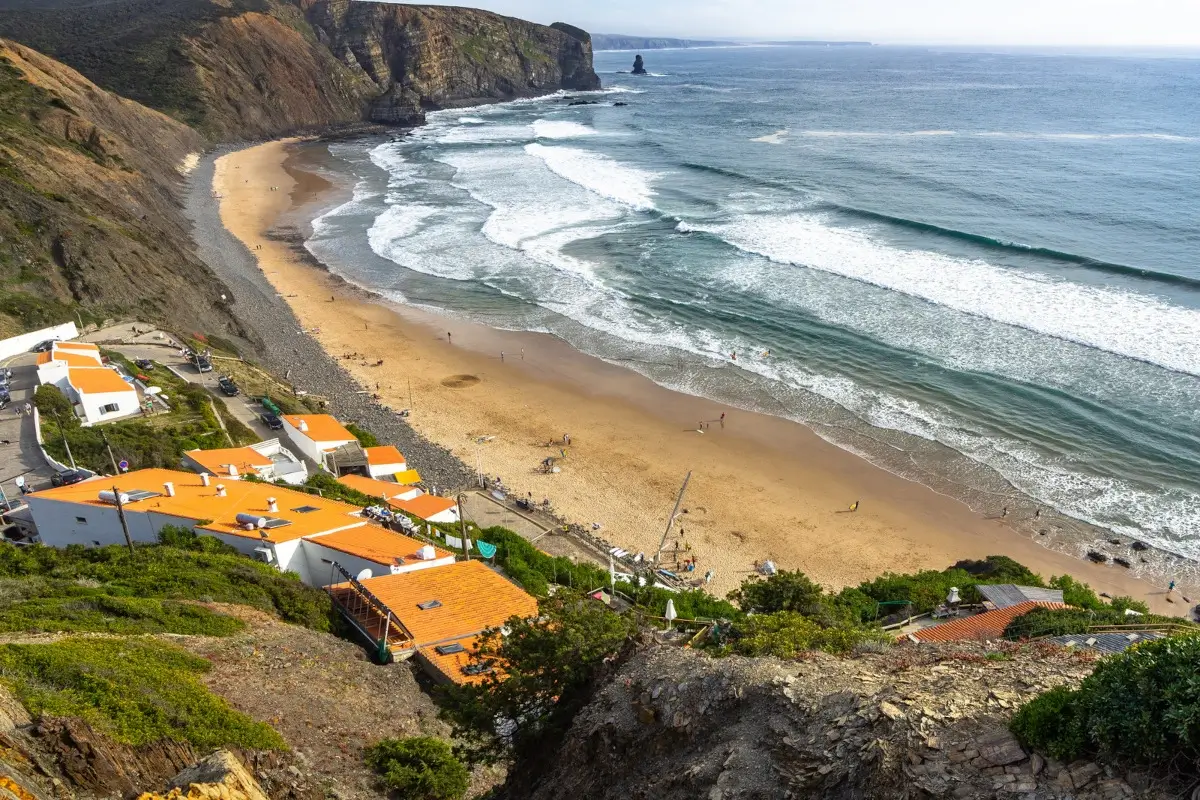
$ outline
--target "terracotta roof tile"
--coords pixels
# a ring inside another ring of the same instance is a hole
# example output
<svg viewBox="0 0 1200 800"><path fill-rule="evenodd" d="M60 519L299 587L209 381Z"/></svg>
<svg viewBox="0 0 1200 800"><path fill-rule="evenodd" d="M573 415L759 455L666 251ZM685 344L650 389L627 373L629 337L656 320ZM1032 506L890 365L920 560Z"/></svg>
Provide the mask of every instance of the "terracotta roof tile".
<svg viewBox="0 0 1200 800"><path fill-rule="evenodd" d="M431 646L475 635L488 628L500 626L512 616L527 618L537 615L537 602L533 597L479 561L464 561L449 565L363 580L362 584L390 609L412 636L416 647ZM417 605L435 600L441 602L439 607L423 610Z"/></svg>
<svg viewBox="0 0 1200 800"><path fill-rule="evenodd" d="M443 512L456 508L457 504L454 499L428 494L423 494L411 500L404 500L396 498L388 501L390 505L424 520L428 520L432 517Z"/></svg>
<svg viewBox="0 0 1200 800"><path fill-rule="evenodd" d="M405 457L395 446L389 445L370 447L364 448L367 458L369 464L379 466L385 465L402 464L406 463Z"/></svg>
<svg viewBox="0 0 1200 800"><path fill-rule="evenodd" d="M480 637L473 636L456 641L464 648L461 652L446 654L438 653L436 647L428 647L420 649L420 654L425 663L441 676L447 680L462 684L483 682L489 673L469 674L463 672L463 668L468 666L471 662L471 654L477 649Z"/></svg>
<svg viewBox="0 0 1200 800"><path fill-rule="evenodd" d="M295 428L303 435L316 442L351 442L356 439L339 421L329 414L305 415L286 414L282 418ZM300 431L300 422L307 424L308 431Z"/></svg>
<svg viewBox="0 0 1200 800"><path fill-rule="evenodd" d="M338 482L372 497L388 497L390 504L392 498L398 495L407 495L420 490L413 487L385 481L378 480L355 474L349 474L338 477Z"/></svg>
<svg viewBox="0 0 1200 800"><path fill-rule="evenodd" d="M92 367L71 367L68 371L68 379L70 383L77 391L87 394L97 394L127 392L135 392L133 386L122 379L118 373L111 369L103 367L94 366Z"/></svg>
<svg viewBox="0 0 1200 800"><path fill-rule="evenodd" d="M229 477L229 466L233 465L243 474L251 472L260 467L271 467L273 462L268 458L250 447L197 450L187 451L186 455L210 473L217 476Z"/></svg>
<svg viewBox="0 0 1200 800"><path fill-rule="evenodd" d="M1000 639L1009 622L1037 607L1056 608L1067 608L1067 604L1035 601L1028 601L1010 607L962 618L920 630L910 635L922 642L940 642L970 640L975 641Z"/></svg>
<svg viewBox="0 0 1200 800"><path fill-rule="evenodd" d="M93 343L65 341L56 341L53 346L56 349L66 349L84 352L90 352L99 353L99 346Z"/></svg>
<svg viewBox="0 0 1200 800"><path fill-rule="evenodd" d="M307 537L307 541L381 564L390 566L398 557L408 563L421 563L416 554L426 543L396 532L371 524L364 526L327 534ZM451 552L434 546L435 559L440 559L452 556Z"/></svg>

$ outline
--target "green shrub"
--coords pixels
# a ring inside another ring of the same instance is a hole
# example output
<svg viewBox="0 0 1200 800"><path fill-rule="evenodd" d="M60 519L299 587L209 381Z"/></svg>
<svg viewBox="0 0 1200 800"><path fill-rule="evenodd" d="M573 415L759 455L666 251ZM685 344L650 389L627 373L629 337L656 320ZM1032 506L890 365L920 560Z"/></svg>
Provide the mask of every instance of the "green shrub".
<svg viewBox="0 0 1200 800"><path fill-rule="evenodd" d="M381 444L375 435L369 431L353 423L347 423L345 427L358 441L362 447L375 447Z"/></svg>
<svg viewBox="0 0 1200 800"><path fill-rule="evenodd" d="M1200 635L1192 634L1145 642L1100 662L1095 670L1076 690L1058 689L1039 696L1022 707L1013 719L1012 730L1024 744L1066 761L1084 756L1178 771L1192 781L1200 774Z"/></svg>
<svg viewBox="0 0 1200 800"><path fill-rule="evenodd" d="M382 740L366 749L365 758L366 764L383 777L388 787L407 800L458 800L464 796L469 786L469 773L465 766L455 757L449 744L435 737L421 736L402 739L391 738Z"/></svg>
<svg viewBox="0 0 1200 800"><path fill-rule="evenodd" d="M1063 591L1064 601L1067 605L1090 610L1101 610L1108 607L1087 584L1077 581L1068 575L1052 577L1049 582L1049 586Z"/></svg>
<svg viewBox="0 0 1200 800"><path fill-rule="evenodd" d="M744 581L738 589L730 593L729 599L737 603L742 610L749 613L766 614L782 611L794 611L811 617L823 612L826 600L824 590L801 572L797 571L781 571L763 580L751 579Z"/></svg>
<svg viewBox="0 0 1200 800"><path fill-rule="evenodd" d="M330 473L323 471L317 471L308 477L304 485L309 488L319 490L322 497L361 507L383 504L382 497L374 497L352 488L340 482Z"/></svg>
<svg viewBox="0 0 1200 800"><path fill-rule="evenodd" d="M205 687L198 678L211 667L208 661L152 639L66 639L50 644L0 645L0 672L5 683L32 715L79 716L123 743L142 745L163 739L189 742L199 748L237 747L251 749L284 749L286 745L276 731L239 713Z"/></svg>
<svg viewBox="0 0 1200 800"><path fill-rule="evenodd" d="M1123 614L1126 609L1138 612L1144 616L1149 614L1150 610L1148 604L1128 596L1118 596L1112 598L1109 602L1109 607Z"/></svg>
<svg viewBox="0 0 1200 800"><path fill-rule="evenodd" d="M886 643L890 641L882 631L849 626L826 627L809 617L795 611L783 611L775 613L749 616L735 626L734 652L748 656L773 656L781 658L793 658L805 652L821 650L837 654L847 654L857 646L866 642Z"/></svg>
<svg viewBox="0 0 1200 800"><path fill-rule="evenodd" d="M239 554L238 550L213 536L197 534L194 529L188 527L167 525L160 529L158 538L160 544L182 550L233 555Z"/></svg>
<svg viewBox="0 0 1200 800"><path fill-rule="evenodd" d="M44 595L5 605L0 610L0 631L51 632L101 632L113 634L134 634L167 633L191 635L227 636L244 629L242 621L194 604L168 600L110 595L102 590L59 582L42 587Z"/></svg>

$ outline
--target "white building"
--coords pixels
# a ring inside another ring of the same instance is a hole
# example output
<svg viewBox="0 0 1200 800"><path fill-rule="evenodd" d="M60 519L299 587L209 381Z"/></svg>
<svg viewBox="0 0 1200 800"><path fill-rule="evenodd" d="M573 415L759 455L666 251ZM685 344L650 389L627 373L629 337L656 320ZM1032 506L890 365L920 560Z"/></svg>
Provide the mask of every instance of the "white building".
<svg viewBox="0 0 1200 800"><path fill-rule="evenodd" d="M388 445L364 448L367 459L369 478L394 478L394 476L407 470L406 459L395 446Z"/></svg>
<svg viewBox="0 0 1200 800"><path fill-rule="evenodd" d="M280 444L277 438L244 447L207 450L194 450L183 453L182 466L197 473L206 472L220 479L239 479L247 474L269 482L281 480L293 485L302 485L309 475L304 463Z"/></svg>
<svg viewBox="0 0 1200 800"><path fill-rule="evenodd" d="M320 586L345 579L331 567L334 561L355 577L367 571L374 576L401 573L454 563L453 553L370 523L356 507L275 485L241 480L218 480L208 475L160 469L148 469L37 492L25 497L42 543L55 547L125 545L113 489L120 492L129 535L134 542L156 543L163 526L187 527L199 534L211 535L251 557L298 574L306 584Z"/></svg>
<svg viewBox="0 0 1200 800"><path fill-rule="evenodd" d="M38 355L38 376L40 384L53 384L73 403L76 415L82 419L85 426L129 416L140 412L138 394L131 381L124 378L115 369L104 366L98 347L94 344L71 342L55 342L50 351Z"/></svg>
<svg viewBox="0 0 1200 800"><path fill-rule="evenodd" d="M355 436L333 417L327 414L307 415L289 415L282 415L285 435L295 451L319 465L324 465L326 453L344 445L357 441Z"/></svg>
<svg viewBox="0 0 1200 800"><path fill-rule="evenodd" d="M0 340L0 359L5 359L28 352L37 345L48 340L66 340L73 339L80 334L74 321Z"/></svg>
<svg viewBox="0 0 1200 800"><path fill-rule="evenodd" d="M341 476L337 479L345 485L370 496L381 498L393 509L401 511L427 522L453 524L459 521L456 499L429 494L416 487L376 480L359 475L350 474Z"/></svg>

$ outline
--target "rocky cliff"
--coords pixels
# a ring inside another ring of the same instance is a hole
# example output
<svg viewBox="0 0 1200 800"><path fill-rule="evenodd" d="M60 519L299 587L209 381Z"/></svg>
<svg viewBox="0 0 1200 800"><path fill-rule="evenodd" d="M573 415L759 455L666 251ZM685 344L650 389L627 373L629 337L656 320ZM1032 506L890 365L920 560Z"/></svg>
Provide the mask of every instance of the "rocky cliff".
<svg viewBox="0 0 1200 800"><path fill-rule="evenodd" d="M92 0L0 0L0 36L10 37L66 62L105 88L167 113L217 141L271 136L368 120L386 124L414 124L430 109L536 95L562 89L598 89L589 35L568 25L543 26L474 9L328 0L109 0L98 7Z"/></svg>
<svg viewBox="0 0 1200 800"><path fill-rule="evenodd" d="M844 659L817 653L800 662L731 657L720 660L676 647L652 647L632 657L581 712L554 757L539 753L539 763L512 768L505 796L527 800L674 800L754 798L991 798L1011 796L1084 800L1175 797L1179 787L1154 785L1144 774L1117 774L1092 762L1057 763L1026 752L1007 730L1007 721L1018 704L1052 687L1076 683L1093 670L1087 656L1052 647L963 645L897 647L889 651Z"/></svg>
<svg viewBox="0 0 1200 800"><path fill-rule="evenodd" d="M0 283L0 332L65 321L78 306L100 315L128 310L144 317L171 320L183 329L228 330L232 324L220 305L221 285L193 254L189 228L181 218L173 191L180 179L179 168L205 144L199 134L175 120L98 88L78 73L26 47L0 40Z"/></svg>

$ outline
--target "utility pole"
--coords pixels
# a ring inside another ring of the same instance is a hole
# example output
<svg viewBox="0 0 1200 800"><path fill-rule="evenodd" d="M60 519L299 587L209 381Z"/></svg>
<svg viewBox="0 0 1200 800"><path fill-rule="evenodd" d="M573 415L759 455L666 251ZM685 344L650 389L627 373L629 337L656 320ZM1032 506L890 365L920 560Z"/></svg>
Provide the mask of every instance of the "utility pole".
<svg viewBox="0 0 1200 800"><path fill-rule="evenodd" d="M657 567L664 547L671 530L678 515L682 501L692 473L690 470L686 476L678 496L677 501L671 514L653 562L652 567Z"/></svg>
<svg viewBox="0 0 1200 800"><path fill-rule="evenodd" d="M72 469L78 469L72 455L66 435L62 425L60 417L56 410L53 414L63 442L65 450L71 465Z"/></svg>
<svg viewBox="0 0 1200 800"><path fill-rule="evenodd" d="M463 549L464 557L468 560L470 559L469 548L467 537L466 524L462 509L462 496L461 493L456 496L457 509L460 522L460 531L463 543Z"/></svg>
<svg viewBox="0 0 1200 800"><path fill-rule="evenodd" d="M129 531L123 508L122 496L118 488L115 484L112 490L114 494L115 502L118 512L120 522L123 533L132 559L135 555L134 546Z"/></svg>
<svg viewBox="0 0 1200 800"><path fill-rule="evenodd" d="M119 475L120 471L114 456L109 442L105 433L101 430L101 436L110 458L114 472L114 475Z"/></svg>

